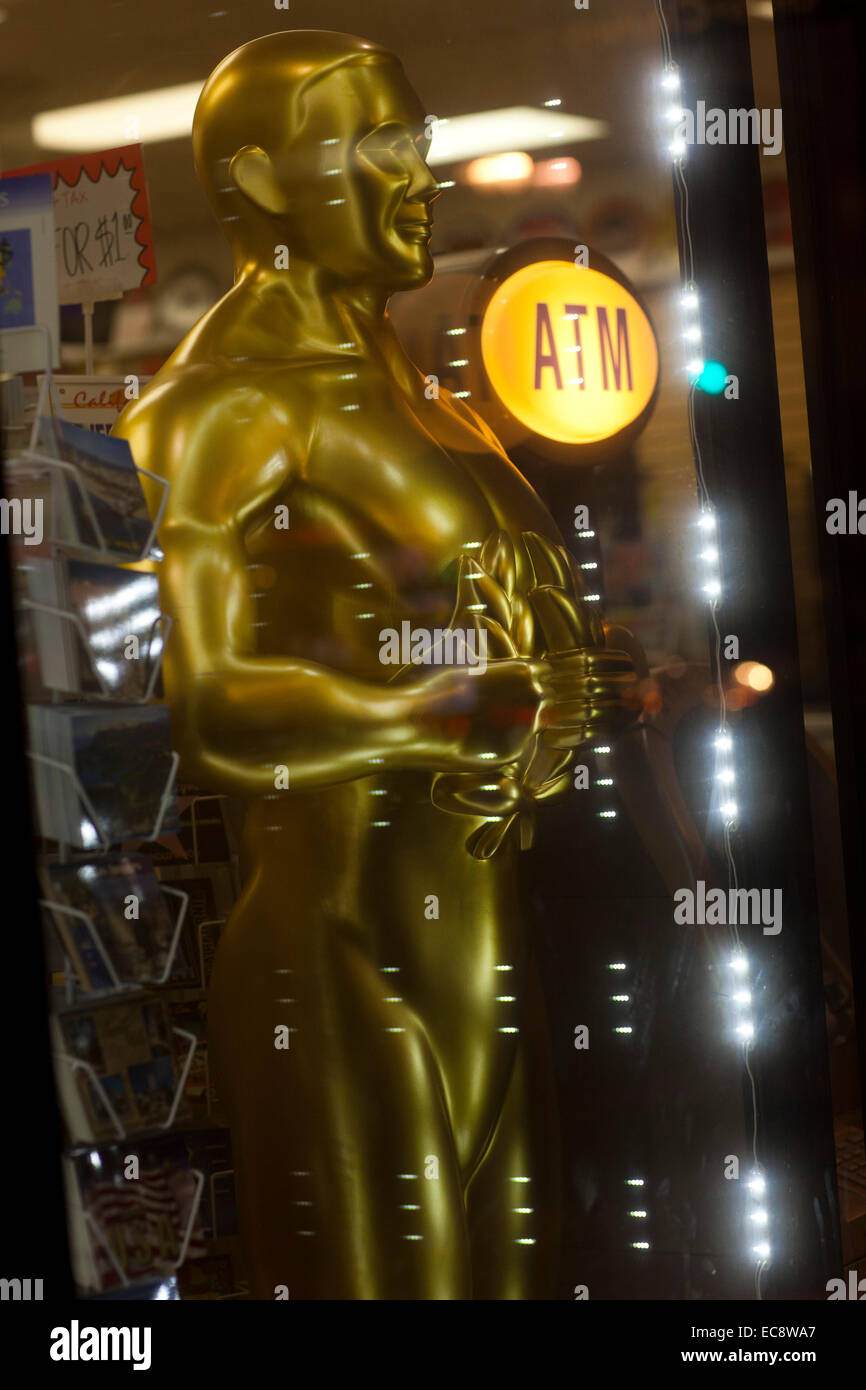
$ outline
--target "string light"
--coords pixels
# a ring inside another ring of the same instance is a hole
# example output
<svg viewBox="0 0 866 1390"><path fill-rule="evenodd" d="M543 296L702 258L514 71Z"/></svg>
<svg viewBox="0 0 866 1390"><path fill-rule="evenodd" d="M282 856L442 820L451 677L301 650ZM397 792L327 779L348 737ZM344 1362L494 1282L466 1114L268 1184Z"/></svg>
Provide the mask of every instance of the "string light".
<svg viewBox="0 0 866 1390"><path fill-rule="evenodd" d="M723 593L719 545L707 543L697 556L702 568L699 586L708 600L715 641L714 662L719 701L719 725L713 740L715 755L715 784L719 791L718 811L721 822L730 889L738 888L738 873L730 836L740 813L734 794L736 775L733 739L727 724L727 709L721 651L722 638L716 615ZM673 161L673 179L680 214L682 283L679 298L683 316L682 341L698 346L703 342L698 315L702 301L694 280L694 256L689 219L689 195L684 169L687 147L679 132L666 146ZM696 353L685 365L688 378L688 424L698 486L700 509L697 523L709 541L719 530L704 475L694 409L695 391L701 389L716 395L723 389L728 375L721 363L707 361ZM744 1063L751 1088L753 1154L755 1167L748 1189L753 1199L764 1191L765 1182L757 1157L758 1118L755 1080L751 1070L749 1056L756 1028L749 1012L752 1002L751 990L739 987L731 996L737 1013L733 1029L743 1048ZM660 31L664 69L659 84L671 99L664 112L668 120L684 120L680 73L674 58L662 0L654 0ZM737 925L730 925L734 952L728 963L734 975L746 984L750 965L741 945ZM752 1252L759 1262L756 1272L756 1297L761 1298L760 1277L772 1251L768 1240L752 1244ZM749 1213L752 1224L765 1228L770 1223L769 1211L763 1203Z"/></svg>

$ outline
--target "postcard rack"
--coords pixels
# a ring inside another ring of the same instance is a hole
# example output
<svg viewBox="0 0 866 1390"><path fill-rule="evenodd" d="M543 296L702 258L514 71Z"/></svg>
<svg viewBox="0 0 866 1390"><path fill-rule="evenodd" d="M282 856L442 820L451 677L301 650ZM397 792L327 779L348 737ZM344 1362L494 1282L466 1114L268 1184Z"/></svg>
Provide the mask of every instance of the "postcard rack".
<svg viewBox="0 0 866 1390"><path fill-rule="evenodd" d="M88 625L73 607L32 598L25 589L33 552L17 547L16 621L65 625L79 643L90 688L39 680L39 700L24 689L32 738L28 751L36 792L36 830L55 850L37 857L44 891L39 901L49 942L49 958L63 963L53 974L51 1027L59 1096L67 1134L65 1161L75 1173L75 1152L84 1149L94 1173L100 1171L103 1148L123 1140L124 1152L134 1155L137 1146L169 1141L182 1147L185 1097L202 1036L172 1017L166 992L176 970L191 900L184 887L157 879L149 854L129 845L153 845L177 823L178 754L170 747L167 720L156 697L164 649L172 619L142 603L144 666L137 693L118 695L105 673L109 666L99 642L100 601L107 613L103 628L117 631L129 613L123 604L89 596ZM48 496L63 498L38 543L39 561L57 575L72 559L90 566L91 575L105 572L107 586L136 580L135 566L151 575L162 557L156 541L170 491L167 480L134 467L123 475L124 486L141 488L139 473L158 490L158 504L140 532L140 543L121 552L112 543L111 487L94 484L100 465L121 442L101 437L88 455L87 432L71 426L79 453L54 457L40 444L40 428L67 438L70 427L44 423L60 416L47 339L46 364L28 444L7 465L7 476L25 491L31 479L47 480ZM81 1285L82 1296L110 1296L112 1287L130 1293L153 1283L153 1269L132 1274L117 1255L118 1243L87 1203L78 1178L69 1190L71 1235L86 1233L87 1248L77 1268L109 1268L107 1285ZM83 716L96 744L102 718L115 742L149 733L138 762L91 758L86 783L72 731ZM192 1195L177 1237L176 1274L190 1250L203 1193L208 1192L206 1171L186 1159L172 1169L178 1185L186 1184ZM119 784L109 791L110 816L99 801L118 766L139 775L143 761L149 765L145 794ZM151 750L164 737L166 775L160 788L154 783ZM52 732L68 719L70 757ZM138 918L142 902L159 926L144 928ZM120 834L131 807L143 824ZM41 656L36 643L23 658L39 668ZM118 1193L135 1202L135 1190L116 1179ZM200 922L195 950L202 951Z"/></svg>

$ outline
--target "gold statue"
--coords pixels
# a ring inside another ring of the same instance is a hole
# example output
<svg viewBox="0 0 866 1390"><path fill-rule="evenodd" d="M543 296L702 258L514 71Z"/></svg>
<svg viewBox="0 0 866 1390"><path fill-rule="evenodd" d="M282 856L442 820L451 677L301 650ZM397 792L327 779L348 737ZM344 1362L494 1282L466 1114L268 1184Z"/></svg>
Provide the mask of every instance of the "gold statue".
<svg viewBox="0 0 866 1390"><path fill-rule="evenodd" d="M210 993L211 1054L232 1125L240 1214L254 1296L335 1299L518 1299L550 1296L557 1228L554 1107L532 954L516 903L516 853L531 837L535 802L570 785L569 751L618 721L631 661L608 650L550 515L475 412L445 391L431 400L422 373L406 358L385 313L389 295L429 281L431 205L440 190L426 165L425 112L393 54L338 32L289 31L250 41L215 68L198 101L193 136L197 171L235 253L236 283L197 325L118 424L139 465L171 479L162 537L162 606L176 621L166 655L166 689L184 772L203 787L246 800L244 889L220 945ZM408 633L426 660L383 657L391 635ZM463 664L442 664L443 635L464 631Z"/></svg>

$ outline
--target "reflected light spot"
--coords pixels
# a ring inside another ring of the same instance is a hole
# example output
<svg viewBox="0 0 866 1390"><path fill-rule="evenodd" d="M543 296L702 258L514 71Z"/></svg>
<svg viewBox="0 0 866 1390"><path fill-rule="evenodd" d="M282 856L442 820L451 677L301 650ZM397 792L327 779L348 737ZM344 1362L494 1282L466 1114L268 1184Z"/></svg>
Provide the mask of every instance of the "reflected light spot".
<svg viewBox="0 0 866 1390"><path fill-rule="evenodd" d="M739 684L744 685L755 691L763 692L768 690L774 685L774 675L770 668L760 663L754 662L740 662L734 670L734 678Z"/></svg>

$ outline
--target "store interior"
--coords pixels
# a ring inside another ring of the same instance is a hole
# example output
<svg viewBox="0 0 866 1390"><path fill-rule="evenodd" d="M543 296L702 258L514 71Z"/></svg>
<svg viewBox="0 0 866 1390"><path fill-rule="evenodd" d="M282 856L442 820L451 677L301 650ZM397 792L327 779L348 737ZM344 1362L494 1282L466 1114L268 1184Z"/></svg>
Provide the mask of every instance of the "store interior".
<svg viewBox="0 0 866 1390"><path fill-rule="evenodd" d="M530 12L515 0L441 0L426 8L384 0L292 0L290 9L231 0L154 1L134 8L122 0L2 0L0 27L0 170L16 170L59 157L141 142L155 254L156 282L93 305L91 343L80 305L61 306L59 373L147 381L232 283L232 256L194 174L189 132L196 89L221 59L246 41L280 28L322 28L360 35L396 53L432 118L431 166L442 190L433 207L436 275L429 287L394 297L391 317L413 361L472 402L472 364L446 354L464 302L446 287L516 244L542 237L588 246L613 263L641 297L658 341L661 379L642 431L613 457L527 458L525 470L539 491L567 510L587 501L594 533L576 556L598 570L606 620L642 650L641 713L671 748L666 774L675 779L680 838L668 857L651 830L654 813L626 752L618 756L614 804L596 765L595 816L550 811L549 834L526 856L525 907L535 920L553 1034L571 1035L577 1022L611 1033L610 971L628 960L634 1008L627 1029L590 1075L574 1049L558 1053L556 1080L563 1114L564 1248L556 1278L557 1298L587 1283L600 1298L732 1299L755 1296L748 1205L710 1174L717 1153L747 1152L759 1115L712 978L723 962L718 942L670 923L670 897L682 853L724 862L724 836L712 822L709 776L700 751L716 717L705 600L696 570L698 492L688 416L690 359L670 150L671 124L656 6L643 0L575 8L561 0L538 0ZM153 993L182 1043L165 1041L164 1024L142 1015L172 1060L171 1105L127 1113L123 1144L93 1104L74 1111L87 1133L67 1145L65 1169L76 1282L85 1293L236 1300L250 1297L234 1202L230 1132L207 1061L207 994L218 930L242 889L239 807L187 785L180 774L176 831L116 840L126 856L146 856L161 884L189 894L180 952ZM810 793L842 1258L846 1268L866 1269L866 1168L821 585L785 148L760 160ZM111 1210L134 1126L150 1189L139 1199L147 1210L173 1203L163 1250L135 1259L134 1220ZM755 100L760 108L780 107L771 3L749 0L749 32ZM103 1010L118 1006L112 981L69 987L69 960L46 921L47 962L57 1019L101 992ZM734 720L745 717L773 686L774 672L752 659L732 666L727 692ZM449 153L449 122L481 112L488 118L459 156ZM84 890L58 872L43 891L74 909ZM6 449L19 445L36 412L35 376L30 376L26 418ZM824 1281L812 1268L802 1270L801 1297L813 1297ZM645 1205L653 1211L650 1241L636 1233ZM62 1105L74 1107L78 1073L67 1078ZM78 1048L68 1021L59 1047ZM608 803L620 811L616 819L598 819ZM172 93L160 108L145 96ZM100 1239L100 1221L120 1235Z"/></svg>

